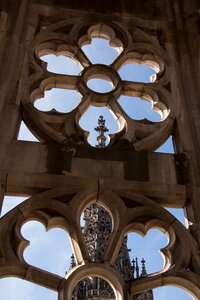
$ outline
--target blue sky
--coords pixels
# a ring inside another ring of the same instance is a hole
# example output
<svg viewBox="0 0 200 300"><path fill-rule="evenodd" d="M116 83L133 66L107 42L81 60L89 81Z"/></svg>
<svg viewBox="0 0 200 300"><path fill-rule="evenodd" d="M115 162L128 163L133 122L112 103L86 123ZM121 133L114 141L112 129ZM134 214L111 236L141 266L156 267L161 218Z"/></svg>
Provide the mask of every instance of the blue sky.
<svg viewBox="0 0 200 300"><path fill-rule="evenodd" d="M26 239L30 241L30 246L25 250L24 255L25 260L30 264L59 275L64 276L69 267L71 253L72 253L68 235L64 230L56 228L52 229L47 232L42 224L31 220L22 227L22 234ZM167 245L168 241L165 235L160 231L156 229L151 229L144 238L135 232L128 235L128 247L132 250L130 254L132 260L136 256L140 260L145 257L148 274L161 270L164 262L159 250ZM12 278L0 279L0 294L2 300L9 300L13 299L28 300L40 299L47 300L57 300L57 293L36 285L19 279ZM61 89L53 89L45 93L45 98L39 99L35 102L35 106L42 111L47 111L54 108L59 111L65 113L70 111L80 103L81 97L77 91L72 91ZM91 105L80 120L80 126L84 129L90 132L88 142L95 147L97 133L93 130L97 125L99 115L103 115L110 133L114 133L118 131L118 127L113 116L107 107L97 108ZM160 121L160 117L158 113L152 110L151 103L139 99L135 97L123 97L119 98L119 103L130 117L137 120L145 118L155 122ZM93 39L92 44L84 46L83 49L93 63L111 64L118 55L114 48L109 47L108 41L101 39ZM41 58L48 63L48 69L54 73L77 75L81 72L81 66L71 59L61 56L56 57L52 55ZM151 75L155 73L153 69L144 65L128 64L119 69L119 75L125 80L144 82L148 82ZM181 289L174 287L162 287L154 290L154 300L188 300L194 299ZM1 217L11 209L27 198L11 197L6 196L4 203ZM105 82L92 80L88 84L91 89L101 92L112 88L109 82ZM35 141L37 140L29 131L23 122L22 124L18 139ZM162 152L173 153L173 147L171 137L161 148L157 150ZM173 214L184 224L183 209L170 209Z"/></svg>

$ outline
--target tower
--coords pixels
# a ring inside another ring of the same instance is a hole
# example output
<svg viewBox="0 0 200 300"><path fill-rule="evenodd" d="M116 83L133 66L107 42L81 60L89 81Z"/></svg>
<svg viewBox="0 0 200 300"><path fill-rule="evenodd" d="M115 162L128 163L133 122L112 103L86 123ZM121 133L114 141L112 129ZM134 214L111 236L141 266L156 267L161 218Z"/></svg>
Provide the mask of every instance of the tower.
<svg viewBox="0 0 200 300"><path fill-rule="evenodd" d="M15 276L58 292L58 300L69 300L77 283L87 277L100 277L112 286L116 300L125 300L163 285L173 285L182 287L193 295L195 299L200 299L200 261L199 257L200 237L199 181L200 176L199 103L199 0L156 0L138 1L134 0L106 1L102 6L102 1L26 0L0 0L0 137L1 205L5 195L26 195L29 199L18 206L0 219L0 277ZM61 227L69 233L74 251L76 267L69 270L65 279L29 265L23 260L23 252L28 243L21 235L21 228L25 221L37 219L48 228ZM116 270L115 265L125 235L130 230L144 234L152 227L158 227L169 236L169 245L162 250L165 258L165 267L160 272L128 281ZM80 224L80 215L88 205L97 203L105 207L112 216L113 228L106 247L99 261L93 262L89 255ZM114 115L119 127L118 132L110 137L110 142L107 148L93 148L87 142L87 132L79 126L79 120L90 106L101 107L108 107ZM44 98L44 92L59 88L78 91L81 96L81 102L70 112L61 113L53 109L46 112L37 109L34 104L39 99ZM161 114L161 122L152 122L146 119L136 121L126 114L118 100L123 95L149 101L154 109ZM82 50L82 46L90 43L95 36L109 40L111 46L118 50L119 55L112 63L107 65L91 62ZM41 57L47 54L62 55L69 57L81 65L82 70L78 75L60 74L49 70ZM118 70L128 62L146 64L154 68L156 72L150 83L125 80L120 77ZM112 88L109 92L98 93L88 87L88 80L99 77L112 82ZM39 139L38 143L16 140L22 119L33 134ZM176 154L155 153L154 150L166 141L171 134L173 138ZM187 222L186 228L165 208L169 207L184 208Z"/></svg>

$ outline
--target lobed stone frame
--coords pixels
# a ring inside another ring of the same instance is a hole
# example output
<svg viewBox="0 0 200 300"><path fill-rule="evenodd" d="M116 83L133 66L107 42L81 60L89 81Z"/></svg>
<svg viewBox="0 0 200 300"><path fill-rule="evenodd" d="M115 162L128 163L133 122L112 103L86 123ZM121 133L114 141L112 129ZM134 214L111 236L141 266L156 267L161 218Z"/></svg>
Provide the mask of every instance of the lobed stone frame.
<svg viewBox="0 0 200 300"><path fill-rule="evenodd" d="M33 113L30 101L29 88L38 88L41 82L46 78L53 84L50 79L59 77L46 72L45 68L41 67L42 62L32 55L34 51L30 51L30 60L25 56L29 49L35 49L35 43L30 45L39 28L48 37L54 33L58 35L57 24L47 28L46 24L69 18L69 22L63 21L59 22L71 24L71 20L79 26L80 19L87 25L91 19L90 27L104 21L111 28L117 25L123 30L129 28L130 38L134 40L135 44L143 44L153 55L161 53L155 57L162 58L163 68L160 64L160 77L150 86L155 87L161 86L170 100L170 113L173 112L172 123L176 117L177 125L175 135L177 150L180 156L186 154L190 171L188 175L185 160L180 159L180 176L188 180L181 183L186 192L187 201L181 201L176 187L171 187L165 182L159 186L159 172L154 182L129 182L129 189L135 189L144 195L148 194L156 202L163 206L166 202L172 206L178 201L181 207L185 204L190 227L183 231L188 233L180 237L187 240L187 248L183 251L190 252L190 258L182 261L177 271L173 266L158 274L152 274L145 278L131 282L129 286L124 286L124 290L134 294L149 288L165 285L176 285L186 289L199 300L199 247L200 243L199 224L199 134L199 115L198 70L199 48L198 33L199 17L197 1L125 1L120 1L116 4L113 0L105 2L105 7L101 8L101 2L84 1L79 8L76 1L67 1L59 0L55 2L50 0L16 1L7 0L1 6L1 44L0 58L1 62L1 131L1 146L2 161L9 159L14 169L9 169L6 164L1 167L1 202L5 193L19 194L37 192L66 184L60 175L53 177L47 171L41 174L37 173L40 168L38 161L37 152L33 151L28 158L34 157L37 161L34 172L23 157L23 162L16 161L27 153L25 144L34 148L34 143L23 143L20 155L15 159L13 154L6 149L14 147L12 142L16 137L21 117L21 111L18 105L23 100L23 110L27 124L41 140L50 141L67 142L57 132L59 124L67 124L64 131L64 136L74 141L72 131L79 135L79 142L83 142L84 133L74 123L74 116L79 116L80 112L76 110L70 121L70 116L41 114L37 111ZM21 237L17 231L13 230L16 219L16 214L20 214L21 220L25 220L22 211L17 208L1 220L1 265L0 269L1 276L17 276L43 285L60 292L60 298L67 283L71 280L66 280L28 265L22 265L18 252L13 251L13 245L17 245ZM138 145L135 141L135 149L152 149L152 143L148 145L145 137ZM115 190L114 194L124 195L117 190L120 184L112 181L107 183L107 190ZM122 139L124 132L114 138L113 144ZM156 132L156 137L164 140L167 133L160 134ZM178 256L174 246L171 251L174 259ZM90 263L84 258L86 269L92 267ZM111 19L124 24L123 28L117 23L110 23ZM179 240L175 238L177 249L181 248ZM153 156L146 164L146 166L153 162ZM81 178L73 178L75 182L81 182ZM81 254L77 249L76 254L77 260ZM160 165L156 160L155 168L159 169ZM142 231L141 227L135 226L136 231ZM99 200L97 192L97 196L90 200ZM162 172L166 173L167 168L163 167ZM169 233L171 234L171 223L169 223ZM124 299L129 298L124 291ZM15 173L18 167L22 172ZM91 184L84 181L85 187ZM63 25L66 29L73 26ZM86 37L86 42L88 34L79 34ZM169 125L167 132L173 129ZM115 38L116 47L121 48L117 43ZM41 94L46 87L42 86ZM42 217L47 220L43 211ZM171 219L173 225L178 224ZM165 226L158 222L157 226ZM48 161L43 159L44 165ZM78 268L82 268L81 261ZM20 246L23 248L24 240ZM66 183L71 187L71 182ZM70 77L73 83L74 77ZM178 226L175 231L179 232ZM174 241L172 233L171 240Z"/></svg>
<svg viewBox="0 0 200 300"><path fill-rule="evenodd" d="M30 58L29 67L26 72L26 88L22 96L24 118L26 123L31 130L39 138L45 141L55 141L61 143L66 143L71 140L78 139L80 143L87 145L86 138L88 133L79 126L79 120L83 114L90 105L101 106L106 106L112 111L119 126L119 131L115 135L111 135L111 141L110 146L120 140L126 140L137 150L152 150L160 146L168 137L173 129L173 123L179 112L177 108L177 101L173 97L170 91L170 82L168 72L169 64L169 60L165 51L159 44L147 34L140 29L134 28L133 32L129 32L117 22L101 23L90 22L73 25L68 21L61 21L46 28L41 32L37 34L30 51ZM82 96L82 100L76 109L68 113L63 114L52 110L48 112L42 112L36 109L33 104L37 99L43 97L45 91L53 88L60 88L77 90ZM152 122L145 119L140 121L133 120L127 115L117 101L120 95L134 96L151 102L153 108L161 114L162 118L162 122ZM98 63L93 65L82 50L80 46L90 43L93 37L100 37L109 39L111 46L116 48L121 53L109 67ZM64 55L73 59L81 65L83 70L78 76L70 75L60 75L47 71L45 63L40 60L40 57L46 54ZM129 62L134 62L151 66L158 72L154 77L152 83L141 83L122 80L118 74L117 71L122 65ZM113 90L106 93L97 93L88 88L86 81L97 76L103 79L107 79L113 83Z"/></svg>
<svg viewBox="0 0 200 300"><path fill-rule="evenodd" d="M200 267L198 249L196 241L184 226L172 215L158 204L149 198L139 194L122 190L114 193L104 188L97 193L91 190L64 187L51 189L38 194L30 198L12 210L0 219L0 233L2 242L0 246L0 277L16 276L36 283L59 292L59 300L69 300L73 289L78 282L85 277L90 276L98 276L104 278L112 287L115 293L116 300L129 299L130 294L136 294L147 289L151 289L163 285L177 284L181 286L187 282L191 283L186 287L198 300L200 295L200 290L198 287L198 281L200 273ZM21 235L21 228L25 221L34 220L42 222L47 229L55 227L61 227L69 233L77 263L77 267L69 272L65 279L45 271L29 265L23 260L23 252L28 243ZM161 250L165 258L166 262L164 269L157 273L151 274L146 277L129 282L129 288L119 273L115 270L114 266L124 235L131 231L139 232L140 234L145 235L149 229L155 227L160 229L169 236L169 244L165 248ZM94 202L105 207L110 212L113 222L113 229L101 262L97 263L91 262L87 250L81 230L80 221L80 216L84 208ZM124 199L129 199L129 205L127 208ZM71 194L76 196L70 197Z"/></svg>

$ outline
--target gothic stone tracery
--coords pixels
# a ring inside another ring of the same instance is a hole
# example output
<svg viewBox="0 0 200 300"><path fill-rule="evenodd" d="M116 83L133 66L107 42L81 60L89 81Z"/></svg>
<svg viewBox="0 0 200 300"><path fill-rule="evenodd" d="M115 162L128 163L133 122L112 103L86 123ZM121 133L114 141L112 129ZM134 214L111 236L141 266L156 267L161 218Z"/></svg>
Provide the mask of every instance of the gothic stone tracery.
<svg viewBox="0 0 200 300"><path fill-rule="evenodd" d="M183 287L193 295L195 299L200 299L200 258L199 254L200 240L199 228L200 216L199 193L199 154L200 150L199 131L199 30L199 4L196 0L130 1L108 1L102 6L101 1L69 1L23 0L19 1L3 0L0 4L0 59L1 71L0 78L1 112L0 125L1 145L0 149L1 171L1 204L5 195L26 195L30 198L0 219L0 277L16 276L43 286L58 292L58 300L71 300L74 287L83 279L93 276L102 278L112 286L116 300L128 300L133 296L163 285L174 285ZM25 221L33 219L41 221L47 228L61 227L69 232L77 265L63 278L27 264L23 258L23 252L27 244L21 234L21 228ZM165 258L165 266L160 272L129 281L125 280L114 267L125 235L131 230L145 234L153 227L159 228L169 236L169 243L165 249L161 249ZM92 203L97 203L107 209L112 217L113 227L105 249L99 261L93 262L88 252L80 226L80 217L83 210ZM90 147L86 141L87 133L79 125L79 119L90 105L107 106L113 111L120 128L118 133L112 136L108 148L98 149ZM42 112L34 107L34 101L43 96L45 91L56 87L79 91L82 96L80 104L71 113L61 114L55 111ZM118 102L119 95L137 96L148 101L162 114L162 122L136 121L128 117ZM112 46L119 49L119 55L110 66L92 64L82 50L81 45L91 42L91 38L96 36L107 38ZM40 58L46 53L63 54L69 56L81 64L83 71L77 76L61 75L49 72ZM146 84L121 80L117 70L127 61L152 65L158 72L151 82ZM87 80L97 75L113 82L113 90L99 95L87 87ZM21 119L39 139L40 143L16 141ZM153 153L172 133L176 148L176 155ZM164 207L184 207L187 220L187 229Z"/></svg>

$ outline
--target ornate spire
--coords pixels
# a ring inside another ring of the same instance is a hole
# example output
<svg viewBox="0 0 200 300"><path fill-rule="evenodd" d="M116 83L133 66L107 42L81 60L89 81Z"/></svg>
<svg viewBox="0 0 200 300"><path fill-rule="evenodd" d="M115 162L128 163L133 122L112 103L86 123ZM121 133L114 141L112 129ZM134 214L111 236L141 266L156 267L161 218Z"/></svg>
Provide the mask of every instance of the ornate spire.
<svg viewBox="0 0 200 300"><path fill-rule="evenodd" d="M82 229L82 231L86 245L91 261L98 262L102 260L103 254L108 242L112 229L112 222L111 217L106 209L99 205L94 203L87 207L84 211L84 219L85 223ZM73 292L73 300L104 300L106 299L111 300L115 299L114 293L111 287L107 282L100 278L95 277L91 277L83 280L79 282ZM133 259L132 264L131 263L129 254L130 250L127 246L127 236L125 236L119 252L118 257L115 263L115 267L127 282L130 280L139 278L146 275L145 259L141 259L141 268L139 265L138 258ZM152 290L132 296L132 300L153 300L153 294ZM74 255L72 255L70 268L76 266Z"/></svg>
<svg viewBox="0 0 200 300"><path fill-rule="evenodd" d="M132 263L133 278L137 278L142 277L146 275L147 275L146 269L145 262L144 258L142 258L141 263L141 272L140 274L140 270L137 257L136 256L135 261L133 258ZM148 290L136 295L135 295L130 299L135 300L154 300L153 292L152 290Z"/></svg>
<svg viewBox="0 0 200 300"><path fill-rule="evenodd" d="M74 268L76 265L74 254L72 254L71 257L70 269Z"/></svg>
<svg viewBox="0 0 200 300"><path fill-rule="evenodd" d="M138 258L136 256L136 278L139 278L139 271Z"/></svg>
<svg viewBox="0 0 200 300"><path fill-rule="evenodd" d="M143 257L141 261L142 267L141 276L145 276L147 274L146 269L145 262L146 262Z"/></svg>
<svg viewBox="0 0 200 300"><path fill-rule="evenodd" d="M97 203L92 204L84 210L84 217L85 223L82 231L91 261L97 262L101 261L102 257L112 230L112 221L110 216L108 212L103 207L98 205ZM90 282L88 281L86 285L87 288L85 300L100 299L98 300L104 299L115 300L114 293L111 287L107 282L102 279L95 277L91 277Z"/></svg>
<svg viewBox="0 0 200 300"><path fill-rule="evenodd" d="M135 278L135 272L136 268L135 264L135 260L133 258L132 263L132 270L133 274L132 272L132 278Z"/></svg>
<svg viewBox="0 0 200 300"><path fill-rule="evenodd" d="M108 132L108 128L105 125L105 118L104 120L103 116L100 116L98 120L98 127L94 128L99 134L97 138L98 144L95 146L98 148L105 148L106 146L106 141L107 139L105 135L105 132Z"/></svg>
<svg viewBox="0 0 200 300"><path fill-rule="evenodd" d="M133 274L132 278L137 278L147 275L145 263L146 261L145 262L144 258L142 258L141 263L141 272L140 274L140 270L139 266L138 259L136 256L135 261L133 258L132 263L132 270Z"/></svg>

